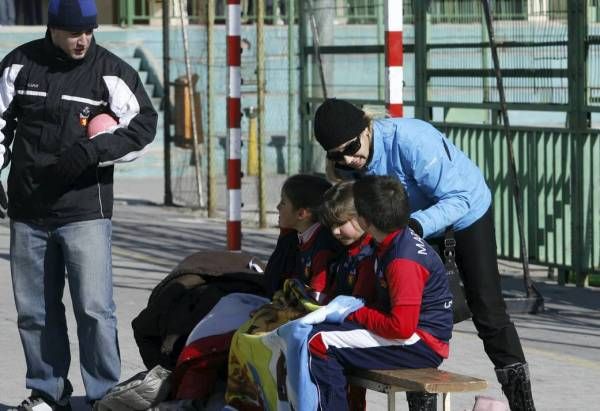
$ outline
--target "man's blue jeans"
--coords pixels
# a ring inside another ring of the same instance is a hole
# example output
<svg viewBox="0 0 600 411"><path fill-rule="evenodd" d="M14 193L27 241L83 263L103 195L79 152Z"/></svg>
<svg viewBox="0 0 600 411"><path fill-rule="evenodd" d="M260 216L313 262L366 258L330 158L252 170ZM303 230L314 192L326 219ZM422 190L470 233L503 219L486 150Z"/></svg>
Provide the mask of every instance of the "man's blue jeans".
<svg viewBox="0 0 600 411"><path fill-rule="evenodd" d="M99 399L118 382L120 375L120 356L117 337L115 305L113 300L111 246L112 225L108 218L70 223L56 227L45 227L22 222L11 221L10 257L13 288L18 318L18 326L27 364L26 387L41 392L56 401L64 400L65 389L68 385L67 376L70 364L70 352L64 304L62 300L65 283L65 267L75 316L80 350L80 368L88 400Z"/></svg>

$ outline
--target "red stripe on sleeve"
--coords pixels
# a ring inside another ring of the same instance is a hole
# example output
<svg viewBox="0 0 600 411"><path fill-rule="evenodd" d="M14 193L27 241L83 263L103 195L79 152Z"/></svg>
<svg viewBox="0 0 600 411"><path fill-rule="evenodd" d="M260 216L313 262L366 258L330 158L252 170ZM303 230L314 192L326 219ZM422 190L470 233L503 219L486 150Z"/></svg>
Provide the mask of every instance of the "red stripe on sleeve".
<svg viewBox="0 0 600 411"><path fill-rule="evenodd" d="M429 275L428 271L421 265L411 260L405 259L395 259L387 267L385 273L387 281L391 308L389 313L368 307L363 307L352 314L349 319L357 322L367 329L385 338L396 339L407 339L415 332L419 318L421 301L425 283Z"/></svg>
<svg viewBox="0 0 600 411"><path fill-rule="evenodd" d="M421 304L424 288L429 275L429 271L419 264L412 260L406 259L394 259L386 268L385 274L387 280L391 307L398 305L404 305Z"/></svg>

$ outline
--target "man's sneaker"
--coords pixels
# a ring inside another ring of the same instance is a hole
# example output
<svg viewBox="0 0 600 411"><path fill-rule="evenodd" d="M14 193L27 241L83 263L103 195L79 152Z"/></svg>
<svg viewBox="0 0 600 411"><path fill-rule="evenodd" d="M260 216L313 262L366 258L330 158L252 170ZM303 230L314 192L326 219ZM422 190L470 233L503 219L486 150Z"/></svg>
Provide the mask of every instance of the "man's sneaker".
<svg viewBox="0 0 600 411"><path fill-rule="evenodd" d="M23 401L16 409L18 411L71 411L71 407L69 402L66 403L66 405L61 405L47 400L40 396L32 395Z"/></svg>

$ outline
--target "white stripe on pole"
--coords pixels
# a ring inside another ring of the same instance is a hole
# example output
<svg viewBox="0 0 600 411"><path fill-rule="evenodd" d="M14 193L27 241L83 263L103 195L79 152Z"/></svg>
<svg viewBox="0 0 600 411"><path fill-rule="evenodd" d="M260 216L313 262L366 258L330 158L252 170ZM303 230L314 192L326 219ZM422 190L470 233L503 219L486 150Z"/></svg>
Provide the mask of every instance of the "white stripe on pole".
<svg viewBox="0 0 600 411"><path fill-rule="evenodd" d="M403 66L397 66L395 67L387 67L387 78L390 86L386 89L386 101L391 104L403 104Z"/></svg>
<svg viewBox="0 0 600 411"><path fill-rule="evenodd" d="M239 66L229 66L229 97L237 98L241 98L241 70Z"/></svg>
<svg viewBox="0 0 600 411"><path fill-rule="evenodd" d="M228 210L228 221L241 221L241 208L237 205L241 204L241 189L229 189L228 192L229 199L228 204L229 209Z"/></svg>
<svg viewBox="0 0 600 411"><path fill-rule="evenodd" d="M227 26L227 36L241 36L241 8L240 4L228 4L227 11L228 11Z"/></svg>
<svg viewBox="0 0 600 411"><path fill-rule="evenodd" d="M403 0L387 0L386 2L384 15L386 23L386 31L403 31Z"/></svg>
<svg viewBox="0 0 600 411"><path fill-rule="evenodd" d="M230 128L228 131L229 135L228 154L228 159L232 160L235 159L241 159L241 129L237 128Z"/></svg>

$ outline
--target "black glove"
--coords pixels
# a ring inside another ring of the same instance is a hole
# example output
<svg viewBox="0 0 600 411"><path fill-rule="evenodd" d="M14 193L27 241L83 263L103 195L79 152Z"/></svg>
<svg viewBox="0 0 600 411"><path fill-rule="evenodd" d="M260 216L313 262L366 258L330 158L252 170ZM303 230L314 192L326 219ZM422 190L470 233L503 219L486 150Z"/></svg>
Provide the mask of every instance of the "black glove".
<svg viewBox="0 0 600 411"><path fill-rule="evenodd" d="M3 186L1 182L0 183L0 218L5 218L6 214L6 211L8 207L8 200Z"/></svg>
<svg viewBox="0 0 600 411"><path fill-rule="evenodd" d="M413 218L409 218L408 222L408 226L416 233L421 237L423 236L423 229L419 221Z"/></svg>
<svg viewBox="0 0 600 411"><path fill-rule="evenodd" d="M56 178L55 184L64 187L68 187L89 167L97 164L98 160L97 155L91 141L87 140L75 144L61 154L61 155L53 169L53 178Z"/></svg>

